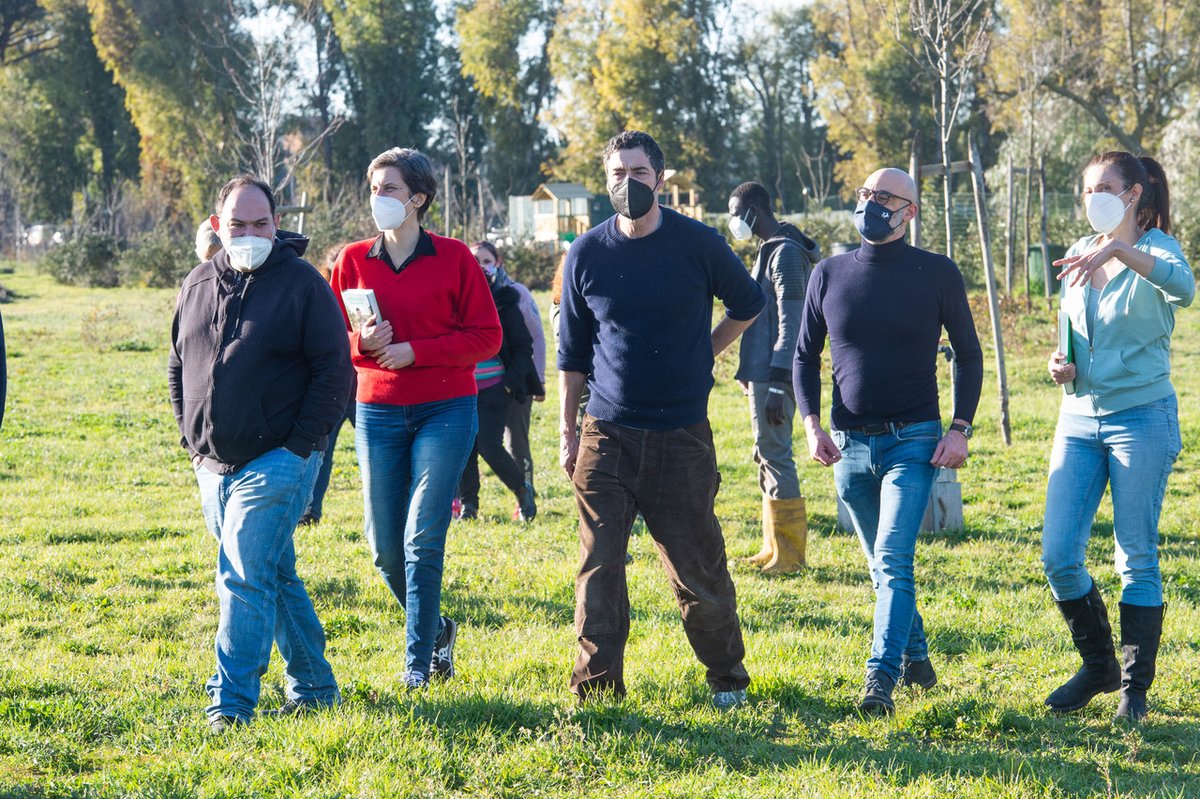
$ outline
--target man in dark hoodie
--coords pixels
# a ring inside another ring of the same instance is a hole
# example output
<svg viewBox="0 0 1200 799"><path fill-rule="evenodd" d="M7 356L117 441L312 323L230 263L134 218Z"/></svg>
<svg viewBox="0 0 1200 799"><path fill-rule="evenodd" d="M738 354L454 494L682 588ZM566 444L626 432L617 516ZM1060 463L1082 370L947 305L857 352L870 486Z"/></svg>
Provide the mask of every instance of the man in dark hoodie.
<svg viewBox="0 0 1200 799"><path fill-rule="evenodd" d="M743 241L755 235L761 240L752 274L768 299L764 310L741 338L737 379L750 400L750 417L763 506L762 516L763 548L749 559L768 573L788 573L804 567L807 533L805 501L801 494L792 449L793 423L796 407L792 384L792 363L801 320L808 277L813 264L820 260L819 248L813 240L790 223L779 222L773 214L767 189L757 182L739 184L729 199L730 229L735 238Z"/></svg>
<svg viewBox="0 0 1200 799"><path fill-rule="evenodd" d="M217 671L205 685L212 701L207 710L210 729L216 734L252 718L274 639L285 662L288 701L274 713L285 715L337 703L341 697L325 653L324 632L295 566L294 529L308 503L330 431L344 415L350 390L349 350L342 317L329 285L302 256L309 240L280 231L270 186L246 174L229 181L220 191L211 221L224 246L214 257L195 268L183 282L174 319L168 373L171 403L198 482L205 522L218 542L216 588L221 612L216 638Z"/></svg>

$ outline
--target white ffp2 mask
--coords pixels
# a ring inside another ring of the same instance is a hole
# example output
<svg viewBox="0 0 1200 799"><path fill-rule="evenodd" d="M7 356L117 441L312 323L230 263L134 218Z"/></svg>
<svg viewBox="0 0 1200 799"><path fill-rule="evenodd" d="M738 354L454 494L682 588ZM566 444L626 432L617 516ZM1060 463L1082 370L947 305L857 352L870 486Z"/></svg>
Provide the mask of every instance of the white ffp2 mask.
<svg viewBox="0 0 1200 799"><path fill-rule="evenodd" d="M729 228L734 238L739 241L748 240L752 235L752 227L743 216L731 215L729 222Z"/></svg>
<svg viewBox="0 0 1200 799"><path fill-rule="evenodd" d="M403 202L391 197L372 195L370 202L373 220L380 231L394 230L400 227L408 217L410 212L409 205L415 197L410 197L408 201Z"/></svg>
<svg viewBox="0 0 1200 799"><path fill-rule="evenodd" d="M255 270L264 263L271 252L273 247L273 239L257 236L242 236L231 239L225 246L231 266L240 272L249 272Z"/></svg>
<svg viewBox="0 0 1200 799"><path fill-rule="evenodd" d="M1105 235L1112 233L1121 223L1127 210L1132 203L1122 204L1120 197L1130 190L1126 190L1117 195L1106 192L1094 192L1086 198L1086 215L1089 222L1096 232Z"/></svg>

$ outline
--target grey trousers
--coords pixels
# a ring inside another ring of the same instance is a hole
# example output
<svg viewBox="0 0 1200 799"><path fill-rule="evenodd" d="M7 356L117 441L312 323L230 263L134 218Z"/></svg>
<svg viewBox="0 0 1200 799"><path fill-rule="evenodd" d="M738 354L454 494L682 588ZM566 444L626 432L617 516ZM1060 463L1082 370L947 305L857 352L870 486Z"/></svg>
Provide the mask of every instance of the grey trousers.
<svg viewBox="0 0 1200 799"><path fill-rule="evenodd" d="M790 392L782 398L785 404L785 423L781 425L767 424L764 407L767 402L769 382L751 382L749 399L751 424L754 441L753 459L758 466L759 485L763 496L772 499L791 499L801 497L796 467L793 455L792 444L793 425L797 406L794 398Z"/></svg>
<svg viewBox="0 0 1200 799"><path fill-rule="evenodd" d="M523 402L512 401L508 408L504 434L504 446L523 473L525 481L532 486L534 473L529 436L533 401L532 397L526 397Z"/></svg>

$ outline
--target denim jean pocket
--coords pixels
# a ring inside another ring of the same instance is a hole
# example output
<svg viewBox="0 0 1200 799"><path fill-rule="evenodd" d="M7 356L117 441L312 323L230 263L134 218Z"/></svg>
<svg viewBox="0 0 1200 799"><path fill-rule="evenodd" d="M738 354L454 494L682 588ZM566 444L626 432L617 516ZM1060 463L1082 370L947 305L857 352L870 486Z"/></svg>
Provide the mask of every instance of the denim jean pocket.
<svg viewBox="0 0 1200 799"><path fill-rule="evenodd" d="M936 420L926 421L908 425L895 431L895 437L900 441L912 441L924 439L938 440L942 436L941 422Z"/></svg>
<svg viewBox="0 0 1200 799"><path fill-rule="evenodd" d="M845 449L847 441L847 436L845 432L837 429L830 431L831 438L837 447L841 452Z"/></svg>

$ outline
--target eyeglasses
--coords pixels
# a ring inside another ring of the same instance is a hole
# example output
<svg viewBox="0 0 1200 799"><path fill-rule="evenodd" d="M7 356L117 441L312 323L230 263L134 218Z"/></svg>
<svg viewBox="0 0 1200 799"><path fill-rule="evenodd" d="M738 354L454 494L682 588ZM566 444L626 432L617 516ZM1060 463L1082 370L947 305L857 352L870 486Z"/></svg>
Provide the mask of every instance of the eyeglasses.
<svg viewBox="0 0 1200 799"><path fill-rule="evenodd" d="M875 201L882 205L887 205L893 199L899 199L908 204L912 204L913 201L901 196L888 191L861 187L856 190L856 195L859 201L866 201L871 200L873 196Z"/></svg>

